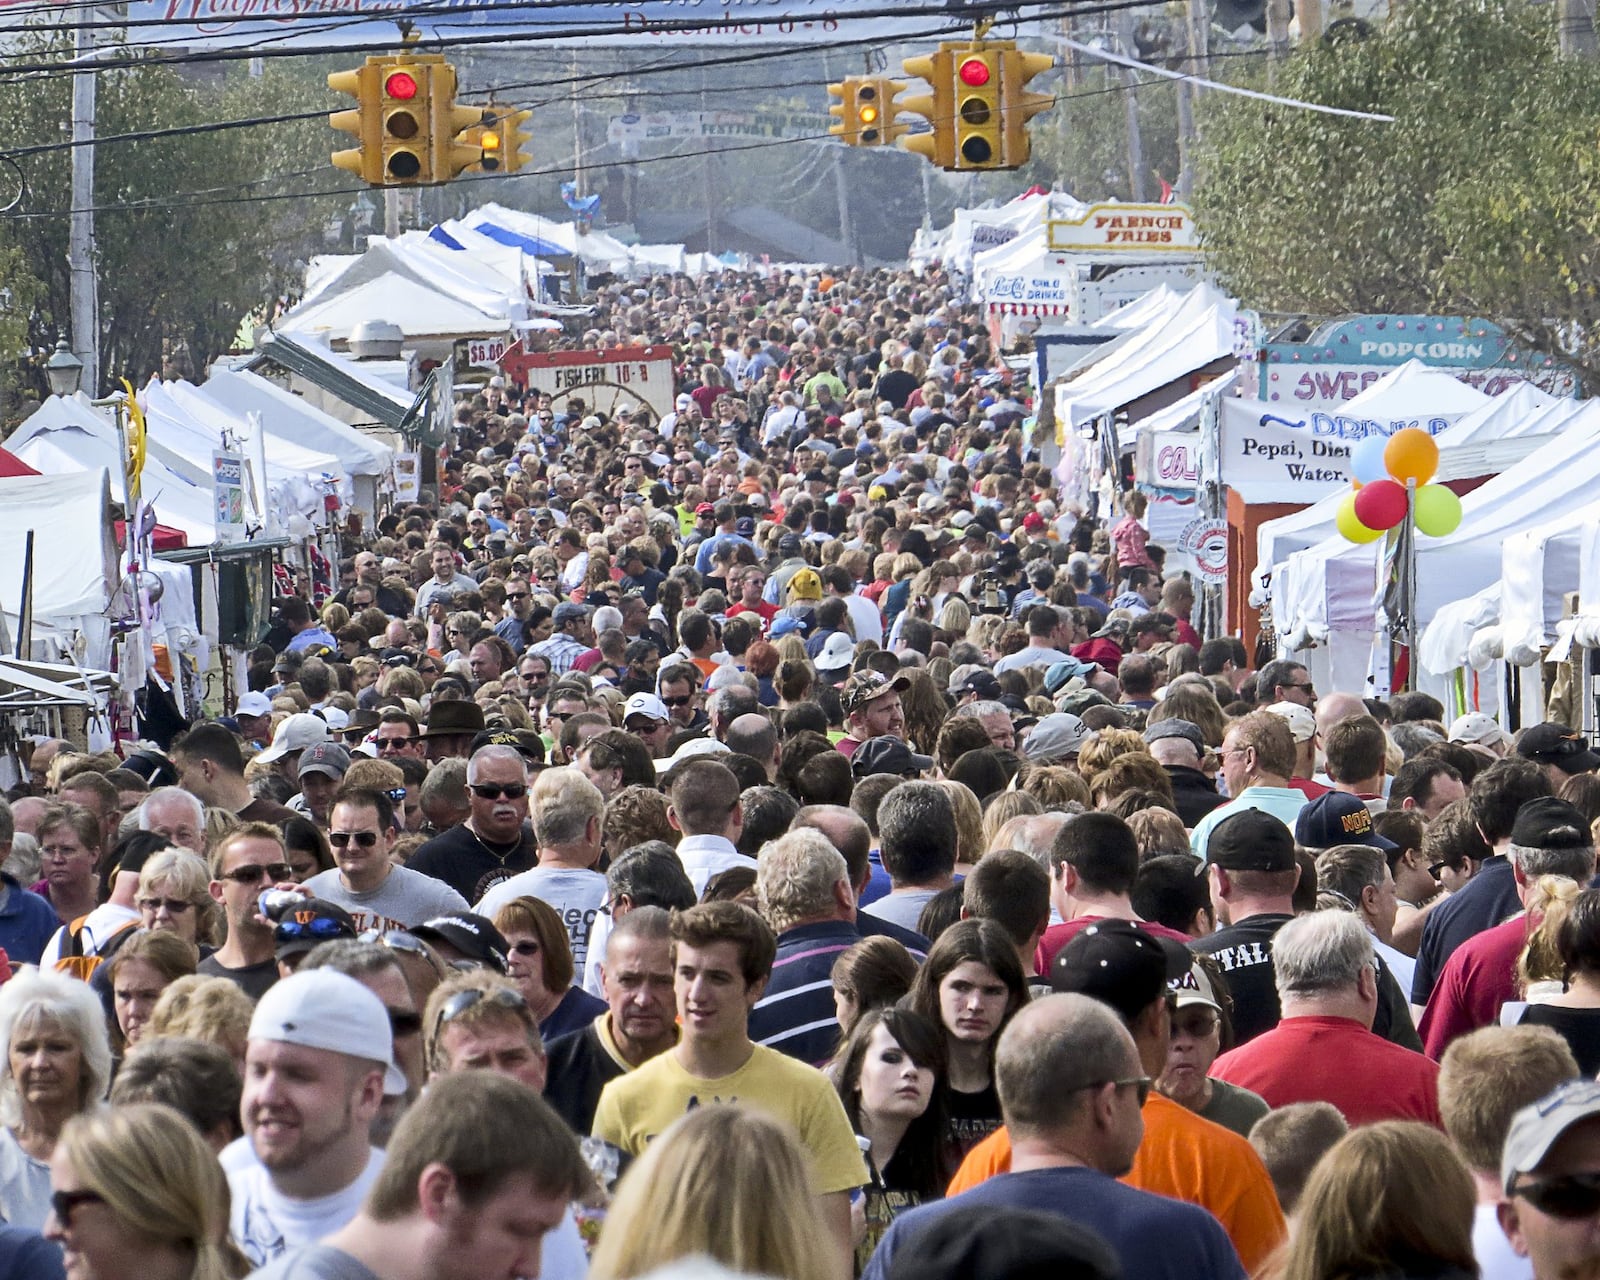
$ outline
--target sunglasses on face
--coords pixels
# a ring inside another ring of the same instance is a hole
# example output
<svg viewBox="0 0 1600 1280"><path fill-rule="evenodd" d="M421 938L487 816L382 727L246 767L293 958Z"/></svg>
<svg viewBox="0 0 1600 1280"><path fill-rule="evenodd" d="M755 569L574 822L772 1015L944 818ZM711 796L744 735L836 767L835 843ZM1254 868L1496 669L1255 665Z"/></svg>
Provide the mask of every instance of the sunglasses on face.
<svg viewBox="0 0 1600 1280"><path fill-rule="evenodd" d="M265 879L280 881L292 879L294 873L292 867L287 863L275 864L247 864L223 873L220 877L244 885L258 884Z"/></svg>
<svg viewBox="0 0 1600 1280"><path fill-rule="evenodd" d="M1511 1195L1525 1200L1542 1213L1559 1219L1576 1220L1592 1217L1600 1210L1600 1171L1526 1182L1512 1188Z"/></svg>
<svg viewBox="0 0 1600 1280"><path fill-rule="evenodd" d="M693 694L676 697L664 697L661 699L664 705L670 708L675 708L689 705L693 700Z"/></svg>
<svg viewBox="0 0 1600 1280"><path fill-rule="evenodd" d="M501 784L481 783L479 784L469 784L469 789L479 798L492 801L504 798L515 800L525 798L528 789L525 784Z"/></svg>
<svg viewBox="0 0 1600 1280"><path fill-rule="evenodd" d="M1203 1039L1212 1034L1218 1025L1217 1014L1207 1011L1174 1014L1171 1033L1175 1036L1184 1036L1194 1039Z"/></svg>
<svg viewBox="0 0 1600 1280"><path fill-rule="evenodd" d="M164 906L170 915L177 916L190 910L193 904L187 900L166 898L141 898L136 901L140 910L152 914L157 914Z"/></svg>
<svg viewBox="0 0 1600 1280"><path fill-rule="evenodd" d="M104 1203L104 1199L100 1194L88 1190L66 1191L57 1190L50 1194L50 1203L52 1212L58 1223L64 1228L70 1229L71 1224L70 1219L76 1208L86 1204L97 1203Z"/></svg>
<svg viewBox="0 0 1600 1280"><path fill-rule="evenodd" d="M513 601L526 600L531 599L531 592L524 591L520 592L510 592L506 593L506 600Z"/></svg>
<svg viewBox="0 0 1600 1280"><path fill-rule="evenodd" d="M530 957L539 953L540 945L537 941L529 940L523 940L510 945L510 950L513 954L526 957Z"/></svg>
<svg viewBox="0 0 1600 1280"><path fill-rule="evenodd" d="M345 848L353 842L361 848L372 848L379 842L379 833L371 831L351 832L339 832L329 831L328 838L330 845L336 848Z"/></svg>

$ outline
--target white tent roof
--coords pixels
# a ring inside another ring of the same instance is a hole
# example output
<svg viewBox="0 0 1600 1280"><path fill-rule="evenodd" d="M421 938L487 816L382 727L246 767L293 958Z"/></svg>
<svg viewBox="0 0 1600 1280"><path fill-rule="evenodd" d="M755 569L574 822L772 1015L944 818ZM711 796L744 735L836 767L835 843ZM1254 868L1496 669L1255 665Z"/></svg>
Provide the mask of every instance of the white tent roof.
<svg viewBox="0 0 1600 1280"><path fill-rule="evenodd" d="M1554 440L1464 497L1462 526L1446 538L1418 537L1417 614L1424 626L1446 604L1484 588L1501 577L1503 543L1514 534L1592 504L1596 484L1600 482L1600 402L1587 402ZM1335 535L1293 555L1273 571L1272 588L1275 624L1282 635L1318 637L1326 631L1372 629L1372 598L1376 580L1376 544L1354 545Z"/></svg>
<svg viewBox="0 0 1600 1280"><path fill-rule="evenodd" d="M277 438L334 457L349 475L383 475L393 458L393 450L313 406L304 399L251 372L218 369L194 392L239 419L252 412L259 414L270 439Z"/></svg>
<svg viewBox="0 0 1600 1280"><path fill-rule="evenodd" d="M1080 218L1088 207L1062 191L1020 196L1000 206L989 208L956 209L950 225L935 241L930 258L938 258L954 269L970 274L974 263L973 242L974 229L979 226L1010 227L1020 234L1033 227L1042 227L1048 220Z"/></svg>
<svg viewBox="0 0 1600 1280"><path fill-rule="evenodd" d="M22 593L25 546L28 532L33 530L33 614L38 621L67 620L103 611L108 601L117 560L109 509L111 498L109 475L103 467L75 473L0 478L0 510L6 513L0 524L0 602L14 635Z"/></svg>
<svg viewBox="0 0 1600 1280"><path fill-rule="evenodd" d="M1459 416L1478 410L1491 403L1491 398L1448 373L1413 359L1395 368L1339 407L1336 416L1361 419L1370 418L1381 422Z"/></svg>
<svg viewBox="0 0 1600 1280"><path fill-rule="evenodd" d="M398 325L407 340L435 337L488 337L506 334L509 324L504 314L492 314L406 275L388 273L294 309L282 318L276 328L289 333L324 333L332 340L346 340L357 325L368 320L386 320Z"/></svg>
<svg viewBox="0 0 1600 1280"><path fill-rule="evenodd" d="M1202 284L1193 289L1169 317L1128 333L1106 345L1069 381L1056 384L1056 421L1072 429L1176 381L1233 351L1235 302L1211 286Z"/></svg>
<svg viewBox="0 0 1600 1280"><path fill-rule="evenodd" d="M50 396L6 441L7 449L36 470L51 476L106 470L120 476L121 453L114 424L81 395L71 399ZM156 510L160 522L183 531L191 547L207 545L215 541L214 495L208 475L203 486L187 464L175 470L158 447L151 445L141 480L144 497ZM119 480L114 497L122 499Z"/></svg>
<svg viewBox="0 0 1600 1280"><path fill-rule="evenodd" d="M1191 290L1178 290L1165 282L1133 301L1092 322L1091 328L1125 331L1136 329L1170 318L1178 309Z"/></svg>
<svg viewBox="0 0 1600 1280"><path fill-rule="evenodd" d="M603 231L590 231L579 236L575 223L555 222L533 214L490 203L468 213L460 221L469 228L490 224L555 245L576 256L591 270L625 271L629 263L628 247Z"/></svg>
<svg viewBox="0 0 1600 1280"><path fill-rule="evenodd" d="M492 315L504 315L509 323L526 315L526 298L521 249L495 244L493 253L473 254L451 249L423 233L412 232L397 240L374 239L360 256L338 258L332 269L315 261L308 271L306 292L298 307L311 306L388 275L397 275ZM312 275L319 277L314 287Z"/></svg>
<svg viewBox="0 0 1600 1280"><path fill-rule="evenodd" d="M1443 676L1463 666L1481 667L1486 663L1473 660L1483 655L1482 637L1486 629L1498 629L1501 607L1501 583L1496 582L1469 596L1443 605L1420 636L1418 646L1421 665L1429 671Z"/></svg>
<svg viewBox="0 0 1600 1280"><path fill-rule="evenodd" d="M1129 440L1118 442L1124 447L1131 447L1133 432L1187 430L1195 426L1208 401L1220 395L1228 394L1238 378L1239 369L1232 369L1222 376L1173 403L1133 422Z"/></svg>

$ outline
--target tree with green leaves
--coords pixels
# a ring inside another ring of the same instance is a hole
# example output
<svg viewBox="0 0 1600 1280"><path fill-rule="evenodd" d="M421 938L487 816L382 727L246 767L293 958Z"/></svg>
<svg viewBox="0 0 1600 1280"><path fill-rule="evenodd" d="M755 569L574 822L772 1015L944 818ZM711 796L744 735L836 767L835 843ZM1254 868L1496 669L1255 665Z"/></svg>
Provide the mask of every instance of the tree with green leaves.
<svg viewBox="0 0 1600 1280"><path fill-rule="evenodd" d="M1591 391L1600 389L1600 307L1595 268L1600 249L1600 76L1595 63L1560 58L1552 8L1497 0L1444 0L1436 5L1404 5L1372 38L1311 45L1277 66L1272 91L1284 97L1395 117L1392 123L1329 115L1211 92L1201 96L1202 155L1195 201L1201 231L1222 282L1250 305L1271 312L1322 315L1375 312L1483 315L1498 320L1531 347L1570 358Z"/></svg>

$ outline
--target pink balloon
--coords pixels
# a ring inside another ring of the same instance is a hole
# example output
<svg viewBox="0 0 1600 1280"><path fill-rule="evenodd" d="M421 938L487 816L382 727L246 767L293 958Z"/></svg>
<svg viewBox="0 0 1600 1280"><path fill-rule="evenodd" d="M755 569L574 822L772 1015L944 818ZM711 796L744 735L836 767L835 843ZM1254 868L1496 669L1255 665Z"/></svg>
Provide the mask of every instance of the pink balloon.
<svg viewBox="0 0 1600 1280"><path fill-rule="evenodd" d="M1366 484L1355 495L1355 514L1362 524L1371 529L1386 530L1393 528L1405 518L1408 500L1406 488L1393 480L1383 479Z"/></svg>

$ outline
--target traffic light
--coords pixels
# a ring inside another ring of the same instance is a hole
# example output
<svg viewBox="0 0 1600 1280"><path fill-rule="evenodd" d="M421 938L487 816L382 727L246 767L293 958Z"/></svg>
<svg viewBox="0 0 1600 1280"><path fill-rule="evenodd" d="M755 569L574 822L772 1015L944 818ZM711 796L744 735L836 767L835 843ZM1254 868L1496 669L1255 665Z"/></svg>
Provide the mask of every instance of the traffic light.
<svg viewBox="0 0 1600 1280"><path fill-rule="evenodd" d="M429 144L432 181L448 181L469 168L481 164L484 157L482 149L463 144L463 132L487 123L489 112L483 107L458 106L455 101L458 84L455 68L439 57L432 66L429 99L430 121Z"/></svg>
<svg viewBox="0 0 1600 1280"><path fill-rule="evenodd" d="M896 139L909 131L908 126L895 122L901 107L894 99L906 84L884 77L852 77L828 86L830 93L841 98L841 102L830 106L830 114L839 117L839 123L829 127L829 133L843 138L847 145L873 147L892 144Z"/></svg>
<svg viewBox="0 0 1600 1280"><path fill-rule="evenodd" d="M406 185L431 181L428 126L429 118L429 67L408 57L377 59L379 95L381 182L387 185Z"/></svg>
<svg viewBox="0 0 1600 1280"><path fill-rule="evenodd" d="M377 69L370 58L361 68L329 74L327 80L330 89L356 97L358 106L331 114L327 117L332 128L353 134L358 144L353 148L333 152L330 160L335 166L357 175L369 184L378 185L383 183L379 141L382 127L378 101L379 87Z"/></svg>
<svg viewBox="0 0 1600 1280"><path fill-rule="evenodd" d="M931 132L914 134L900 143L904 149L924 156L937 167L947 170L955 169L954 88L954 49L959 46L942 44L936 53L904 60L902 64L905 75L925 80L929 86L929 93L905 99L900 110L924 117L931 126Z"/></svg>
<svg viewBox="0 0 1600 1280"><path fill-rule="evenodd" d="M490 107L496 117L493 122L492 133L486 135L484 169L490 169L488 151L492 149L497 153L498 171L508 173L516 172L526 166L530 159L522 150L531 140L531 135L523 131L522 126L533 116L531 111ZM488 145L490 136L494 138L497 145L492 148Z"/></svg>
<svg viewBox="0 0 1600 1280"><path fill-rule="evenodd" d="M903 60L904 74L926 80L930 91L899 104L898 110L925 116L932 131L911 135L900 144L904 149L923 155L940 168L952 171L1014 169L1030 158L1027 121L1054 104L1054 95L1026 91L1027 81L1056 65L1051 55L1021 52L1012 41L977 41L941 44L937 53Z"/></svg>
<svg viewBox="0 0 1600 1280"><path fill-rule="evenodd" d="M955 53L955 142L956 168L962 170L995 169L1005 167L1001 85L1002 49L976 43Z"/></svg>
<svg viewBox="0 0 1600 1280"><path fill-rule="evenodd" d="M1029 80L1055 67L1055 59L1047 54L1024 52L1011 47L1002 53L1002 93L1003 151L1006 168L1016 168L1026 163L1032 153L1026 124L1032 117L1053 107L1056 95L1029 91L1026 87Z"/></svg>

